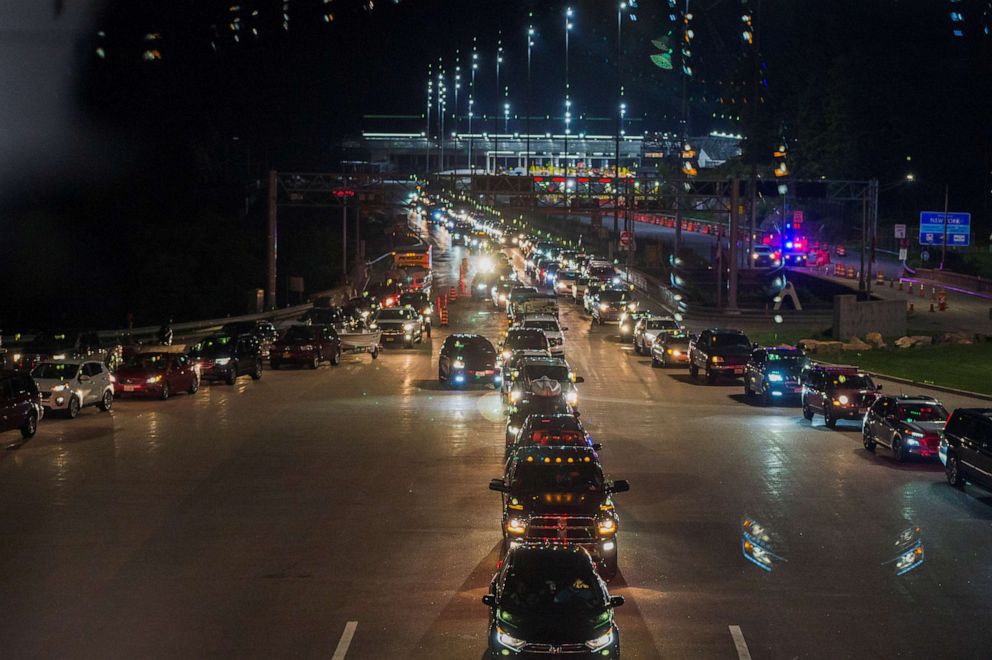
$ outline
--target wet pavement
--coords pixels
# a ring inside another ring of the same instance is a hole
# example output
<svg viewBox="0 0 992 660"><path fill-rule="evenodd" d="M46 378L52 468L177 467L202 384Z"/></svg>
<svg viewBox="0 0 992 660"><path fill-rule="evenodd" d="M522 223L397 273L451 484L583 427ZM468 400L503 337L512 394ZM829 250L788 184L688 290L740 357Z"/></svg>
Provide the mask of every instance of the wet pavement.
<svg viewBox="0 0 992 660"><path fill-rule="evenodd" d="M495 568L499 537L499 496L486 488L501 472L503 437L498 395L491 390L448 391L437 383L437 352L448 330L480 332L495 340L506 321L492 306L462 298L452 305L452 325L413 350L386 350L376 362L367 355L347 355L340 367L266 372L261 380L209 386L167 401L118 400L110 414L87 408L76 420L45 419L37 437L16 450L0 452L0 656L7 658L196 658L200 657L483 658L488 614L481 601ZM693 383L682 370L657 369L567 303L562 314L568 360L585 381L580 387L582 419L602 449L607 475L631 481L631 491L619 496L621 573L610 588L628 599L617 615L626 658L799 658L986 657L992 635L987 626L992 570L986 551L992 541L992 497L970 485L963 493L947 487L938 463L902 463L863 450L858 426L843 422L834 430L803 420L797 407L766 408L746 402L739 382L710 386ZM767 548L779 558L768 572L742 556L742 520L757 520L768 532ZM893 563L901 531L916 526L925 551L923 565L898 577ZM439 232L436 262L441 286L449 286L464 253ZM982 405L956 397L950 405Z"/></svg>

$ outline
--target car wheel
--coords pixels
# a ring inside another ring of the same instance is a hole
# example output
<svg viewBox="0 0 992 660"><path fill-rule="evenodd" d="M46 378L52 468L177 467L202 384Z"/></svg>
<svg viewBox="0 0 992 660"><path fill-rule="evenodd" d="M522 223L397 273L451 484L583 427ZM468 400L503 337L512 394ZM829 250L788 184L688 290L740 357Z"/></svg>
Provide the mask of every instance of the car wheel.
<svg viewBox="0 0 992 660"><path fill-rule="evenodd" d="M113 394L108 388L104 393L100 403L100 409L105 412L109 412L112 408L113 402Z"/></svg>
<svg viewBox="0 0 992 660"><path fill-rule="evenodd" d="M37 413L32 412L28 416L27 420L20 430L23 438L28 439L33 438L37 431L38 421Z"/></svg>
<svg viewBox="0 0 992 660"><path fill-rule="evenodd" d="M254 369L251 374L251 378L256 381L261 379L263 370L263 364L261 359L256 360Z"/></svg>
<svg viewBox="0 0 992 660"><path fill-rule="evenodd" d="M653 357L652 358L651 366L654 368L659 368L663 365L662 364L657 358Z"/></svg>
<svg viewBox="0 0 992 660"><path fill-rule="evenodd" d="M319 355L315 355L312 360L309 364L308 366L312 369L317 369L319 366L320 361L320 357Z"/></svg>
<svg viewBox="0 0 992 660"><path fill-rule="evenodd" d="M804 418L808 421L812 421L814 414L810 407L804 403L802 407L802 413Z"/></svg>
<svg viewBox="0 0 992 660"><path fill-rule="evenodd" d="M876 447L876 443L869 428L868 429L867 424L863 429L863 445L865 449L870 452L874 453Z"/></svg>
<svg viewBox="0 0 992 660"><path fill-rule="evenodd" d="M194 375L194 377L188 390L188 393L192 395L198 392L200 385L200 381L199 376Z"/></svg>
<svg viewBox="0 0 992 660"><path fill-rule="evenodd" d="M233 364L226 375L225 380L226 384L230 385L234 385L236 381L238 374L238 368L236 364Z"/></svg>
<svg viewBox="0 0 992 660"><path fill-rule="evenodd" d="M765 406L771 406L773 402L772 397L770 391L766 388L761 391L761 403Z"/></svg>
<svg viewBox="0 0 992 660"><path fill-rule="evenodd" d="M706 380L707 384L712 385L717 382L717 374L708 369L706 371Z"/></svg>
<svg viewBox="0 0 992 660"><path fill-rule="evenodd" d="M896 461L901 463L905 461L907 457L904 445L901 437L895 436L892 440L892 450L893 456Z"/></svg>
<svg viewBox="0 0 992 660"><path fill-rule="evenodd" d="M376 346L371 349L370 353L373 360L377 359L379 355L379 348L380 347Z"/></svg>
<svg viewBox="0 0 992 660"><path fill-rule="evenodd" d="M745 376L744 383L744 393L747 398L751 398L755 396L755 392L751 388L748 380Z"/></svg>
<svg viewBox="0 0 992 660"><path fill-rule="evenodd" d="M613 550L610 554L603 558L599 565L600 571L600 575L605 581L609 581L615 578L618 572L618 554L616 550Z"/></svg>
<svg viewBox="0 0 992 660"><path fill-rule="evenodd" d="M332 366L338 366L341 362L341 357L342 353L340 348L338 348L332 357L330 362Z"/></svg>
<svg viewBox="0 0 992 660"><path fill-rule="evenodd" d="M169 382L167 380L163 382L161 392L159 398L164 401L169 399L171 393L170 388Z"/></svg>
<svg viewBox="0 0 992 660"><path fill-rule="evenodd" d="M446 378L439 364L438 371L438 378L439 382L443 382L442 383L446 381Z"/></svg>
<svg viewBox="0 0 992 660"><path fill-rule="evenodd" d="M824 423L826 427L831 428L835 428L837 421L834 417L828 412L824 414Z"/></svg>
<svg viewBox="0 0 992 660"><path fill-rule="evenodd" d="M699 370L697 365L690 363L688 368L690 376L694 379L698 377Z"/></svg>
<svg viewBox="0 0 992 660"><path fill-rule="evenodd" d="M958 459L952 455L948 455L947 457L945 469L945 475L948 482L952 487L960 489L964 487L965 480L960 470Z"/></svg>
<svg viewBox="0 0 992 660"><path fill-rule="evenodd" d="M70 399L66 411L66 415L69 419L73 419L77 417L79 413L80 409L80 402L78 398L73 395Z"/></svg>

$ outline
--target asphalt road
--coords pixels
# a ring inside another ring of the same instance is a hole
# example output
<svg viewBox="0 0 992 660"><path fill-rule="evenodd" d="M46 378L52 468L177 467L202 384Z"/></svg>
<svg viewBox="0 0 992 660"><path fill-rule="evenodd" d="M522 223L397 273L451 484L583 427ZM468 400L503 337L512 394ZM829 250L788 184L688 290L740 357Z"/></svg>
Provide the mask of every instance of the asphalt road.
<svg viewBox="0 0 992 660"><path fill-rule="evenodd" d="M0 455L0 657L17 658L482 658L488 615L480 600L493 573L500 538L498 496L487 489L488 480L501 474L503 425L494 391L444 391L437 384L436 353L447 330L435 329L432 346L346 357L341 367L266 372L260 382L205 386L198 395L155 401L119 400L110 414L88 409L76 420L45 420L35 440ZM855 424L830 429L804 421L796 408L764 408L744 402L741 385L697 386L682 371L656 369L567 304L563 311L568 359L586 382L580 386L582 418L599 443L608 475L630 480L633 489L619 498L621 573L610 588L628 599L617 615L627 658L800 658L987 657L990 642L992 498L972 486L962 493L948 487L937 464L903 464L864 452ZM782 560L768 573L743 558L739 531L745 515L765 525ZM497 336L505 322L491 307L463 299L452 305L452 329ZM910 525L921 528L926 563L898 578L891 563L898 534ZM463 254L438 236L437 271L451 273ZM945 397L952 406L981 404Z"/></svg>

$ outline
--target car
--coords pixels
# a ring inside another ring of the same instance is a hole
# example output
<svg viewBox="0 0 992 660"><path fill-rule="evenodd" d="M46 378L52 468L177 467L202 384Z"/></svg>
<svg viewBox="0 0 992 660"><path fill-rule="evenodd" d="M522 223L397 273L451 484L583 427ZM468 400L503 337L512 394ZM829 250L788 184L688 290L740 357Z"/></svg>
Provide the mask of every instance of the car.
<svg viewBox="0 0 992 660"><path fill-rule="evenodd" d="M93 358L105 361L111 353L120 350L116 342L103 342L95 331L57 331L38 333L19 349L12 351L10 362L15 370L30 371L41 362L48 360L55 360Z"/></svg>
<svg viewBox="0 0 992 660"><path fill-rule="evenodd" d="M164 400L170 399L171 394L184 391L194 395L199 390L200 378L194 363L185 354L170 352L145 352L133 355L126 359L116 371L115 395L119 397L126 396L151 396Z"/></svg>
<svg viewBox="0 0 992 660"><path fill-rule="evenodd" d="M771 247L767 245L755 245L752 250L751 259L751 265L755 268L771 268L780 266L782 263L779 253Z"/></svg>
<svg viewBox="0 0 992 660"><path fill-rule="evenodd" d="M505 309L508 318L512 316L512 306L534 296L539 295L539 291L536 287L528 286L522 286L518 285L510 289L506 302Z"/></svg>
<svg viewBox="0 0 992 660"><path fill-rule="evenodd" d="M601 445L593 442L580 421L574 414L569 413L545 414L532 414L527 416L512 442L507 448L507 458L518 448L530 446L571 446L590 447L597 451L601 450Z"/></svg>
<svg viewBox="0 0 992 660"><path fill-rule="evenodd" d="M423 317L414 309L410 307L399 307L388 309L379 309L369 327L374 330L378 328L382 331L381 345L402 343L405 348L412 348L414 344L423 342L426 331Z"/></svg>
<svg viewBox="0 0 992 660"><path fill-rule="evenodd" d="M618 568L618 550L617 535L620 520L613 499L614 494L629 491L629 483L624 480L610 481L606 479L595 449L583 446L561 447L525 446L514 451L507 463L503 479L492 479L489 488L502 494L502 524L505 550L514 545L538 544L580 546L589 552L596 560L603 579L610 580L617 575Z"/></svg>
<svg viewBox="0 0 992 660"><path fill-rule="evenodd" d="M809 359L801 349L785 346L783 347L762 347L753 350L745 366L744 379L744 393L747 398L759 397L763 405L770 405L775 401L801 398L803 390L801 380L802 372L809 364Z"/></svg>
<svg viewBox="0 0 992 660"><path fill-rule="evenodd" d="M650 349L653 367L669 367L675 365L687 365L689 361L689 351L690 337L685 331L674 331L660 334L654 339Z"/></svg>
<svg viewBox="0 0 992 660"><path fill-rule="evenodd" d="M988 490L992 490L992 408L959 408L952 413L944 427L939 449L939 455L945 466L945 476L950 485L957 488L962 488L966 482L974 483Z"/></svg>
<svg viewBox="0 0 992 660"><path fill-rule="evenodd" d="M569 414L578 417L579 413L567 400L559 381L543 378L531 383L523 398L516 401L511 401L507 409L508 413L504 436L506 447L512 445L525 420L531 415Z"/></svg>
<svg viewBox="0 0 992 660"><path fill-rule="evenodd" d="M700 373L705 375L707 383L715 384L720 376L743 376L746 364L751 354L752 344L742 331L734 329L713 328L702 331L695 339L690 338L689 353L689 374L696 379Z"/></svg>
<svg viewBox="0 0 992 660"><path fill-rule="evenodd" d="M42 361L30 372L41 394L42 404L48 413L62 413L66 418L74 419L83 407L98 406L104 413L111 410L115 393L114 378L106 365L101 361L92 359Z"/></svg>
<svg viewBox="0 0 992 660"><path fill-rule="evenodd" d="M838 365L816 365L803 372L802 411L805 419L810 420L817 414L823 415L825 425L830 428L835 427L838 419L862 420L876 399L881 386L875 384L869 375L859 371L857 367Z"/></svg>
<svg viewBox="0 0 992 660"><path fill-rule="evenodd" d="M595 295L594 302L590 306L590 311L593 323L602 325L608 322L615 322L619 323L622 315L636 310L638 303L633 299L633 295L629 290L613 289L606 289Z"/></svg>
<svg viewBox="0 0 992 660"><path fill-rule="evenodd" d="M477 384L490 385L497 390L502 382L502 373L497 364L497 353L491 342L482 335L456 333L448 336L440 348L438 367L438 380L449 387L456 387Z"/></svg>
<svg viewBox="0 0 992 660"><path fill-rule="evenodd" d="M938 458L940 436L948 417L948 412L938 400L929 396L898 395L894 396L881 396L871 405L863 421L863 443L866 451L875 452L879 445L889 450L896 461L902 462L911 456L934 459Z"/></svg>
<svg viewBox="0 0 992 660"><path fill-rule="evenodd" d="M249 374L253 380L258 380L262 377L263 361L258 340L252 334L244 334L235 336L219 334L210 336L193 345L189 352L190 359L198 366L201 381L223 381L229 385L233 385L238 377Z"/></svg>
<svg viewBox="0 0 992 660"><path fill-rule="evenodd" d="M495 283L499 281L499 277L493 272L477 272L473 278L471 286L471 294L473 300L480 300L492 296L492 289Z"/></svg>
<svg viewBox="0 0 992 660"><path fill-rule="evenodd" d="M432 319L434 310L433 305L427 293L419 290L414 292L406 292L400 295L399 302L400 306L405 307L410 307L419 313L423 320L427 337L431 337L431 331Z"/></svg>
<svg viewBox="0 0 992 660"><path fill-rule="evenodd" d="M256 320L252 321L247 321L233 322L225 324L221 327L221 333L229 335L253 334L259 341L263 357L268 359L272 343L279 337L279 332L271 321L265 320Z"/></svg>
<svg viewBox="0 0 992 660"><path fill-rule="evenodd" d="M578 401L578 391L574 384L584 382L583 378L574 374L564 359L555 357L536 357L527 355L517 360L504 376L504 385L507 403L515 403L532 395L540 385L543 378L558 382L560 386L560 391L565 397L566 402L574 408Z"/></svg>
<svg viewBox="0 0 992 660"><path fill-rule="evenodd" d="M340 364L342 352L341 340L335 329L328 325L315 325L309 326L298 325L290 327L273 345L270 355L270 367L275 371L285 364L306 366L317 370L321 361L327 361L333 366Z"/></svg>
<svg viewBox="0 0 992 660"><path fill-rule="evenodd" d="M572 546L516 546L507 553L482 600L490 610L488 656L493 658L514 657L541 657L566 654L569 658L592 657L613 660L620 657L620 635L612 611L625 603L622 596L610 596L606 585L597 573L591 556L583 548Z"/></svg>
<svg viewBox="0 0 992 660"><path fill-rule="evenodd" d="M542 269L541 285L556 290L557 275L560 269L560 265L556 260L543 268Z"/></svg>
<svg viewBox="0 0 992 660"><path fill-rule="evenodd" d="M19 430L24 439L30 439L36 434L39 421L44 417L44 408L42 404L42 396L36 383L29 374L8 369L2 369L0 373L0 432Z"/></svg>
<svg viewBox="0 0 992 660"><path fill-rule="evenodd" d="M617 273L613 264L607 261L597 261L595 260L588 263L585 269L585 273L590 279L594 279L604 283L609 283L613 281Z"/></svg>
<svg viewBox="0 0 992 660"><path fill-rule="evenodd" d="M552 352L550 343L543 330L534 328L510 327L507 331L499 347L499 353L502 361L508 361L515 351L524 350Z"/></svg>
<svg viewBox="0 0 992 660"><path fill-rule="evenodd" d="M632 321L632 340L635 352L640 355L649 355L655 340L661 333L681 331L681 324L670 316L662 316L651 313L641 313L638 319L638 313L632 313L631 318L636 318L636 321ZM623 320L621 324L621 332L624 322Z"/></svg>
<svg viewBox="0 0 992 660"><path fill-rule="evenodd" d="M579 278L578 272L574 270L567 270L563 269L558 271L554 287L555 292L559 295L573 295L573 288Z"/></svg>
<svg viewBox="0 0 992 660"><path fill-rule="evenodd" d="M491 289L491 297L493 305L498 308L503 307L505 310L510 291L517 286L516 282L508 279L495 282Z"/></svg>
<svg viewBox="0 0 992 660"><path fill-rule="evenodd" d="M585 298L588 287L591 279L587 276L579 274L574 281L571 288L571 295L573 302L577 303Z"/></svg>
<svg viewBox="0 0 992 660"><path fill-rule="evenodd" d="M559 322L557 317L549 314L536 314L532 315L528 314L521 319L516 327L527 329L535 329L543 331L548 340L551 354L555 356L563 356L565 352L564 345L564 331L568 329L567 327L562 327Z"/></svg>

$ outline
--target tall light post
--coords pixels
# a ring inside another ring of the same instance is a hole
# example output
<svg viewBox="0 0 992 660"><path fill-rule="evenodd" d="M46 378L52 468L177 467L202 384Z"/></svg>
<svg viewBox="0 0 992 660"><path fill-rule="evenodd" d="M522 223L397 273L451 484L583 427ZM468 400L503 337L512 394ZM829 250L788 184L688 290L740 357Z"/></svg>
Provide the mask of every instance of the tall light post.
<svg viewBox="0 0 992 660"><path fill-rule="evenodd" d="M456 65L454 71L454 112L453 116L454 124L454 132L456 136L459 131L459 93L461 86L460 48L456 52Z"/></svg>
<svg viewBox="0 0 992 660"><path fill-rule="evenodd" d="M494 158L493 173L498 175L498 155L499 139L498 128L499 106L501 94L500 79L500 72L503 59L502 54L503 50L501 37L497 43L496 64L496 110L493 117L494 121Z"/></svg>
<svg viewBox="0 0 992 660"><path fill-rule="evenodd" d="M438 83L437 106L437 110L439 121L439 159L438 168L439 174L444 168L444 144L445 130L444 123L446 107L446 87L444 79L444 70L439 61Z"/></svg>
<svg viewBox="0 0 992 660"><path fill-rule="evenodd" d="M476 73L479 65L478 61L479 59L476 42L478 38L473 38L473 49L471 67L471 78L468 115L469 125L468 129L470 137L469 148L469 163L470 175L474 175L475 171L474 152L474 137L472 124L474 115L474 98Z"/></svg>
<svg viewBox="0 0 992 660"><path fill-rule="evenodd" d="M429 63L428 68L427 103L426 110L426 131L425 135L426 141L426 172L430 173L431 139L431 112L433 101L433 65Z"/></svg>
<svg viewBox="0 0 992 660"><path fill-rule="evenodd" d="M626 1L621 1L618 6L617 15L617 52L616 71L618 90L618 102L620 106L616 121L615 140L615 151L614 184L617 190L614 197L614 234L618 233L619 229L618 214L619 192L619 170L622 115L625 113L626 106L623 101L622 69L621 65L622 49L622 16L628 5Z"/></svg>
<svg viewBox="0 0 992 660"><path fill-rule="evenodd" d="M571 115L570 85L569 76L569 38L570 32L573 27L572 18L574 15L573 9L569 6L565 12L565 20L564 24L565 36L565 99L564 122L564 166L565 176L568 177L568 137L570 133Z"/></svg>
<svg viewBox="0 0 992 660"><path fill-rule="evenodd" d="M525 163L525 174L530 175L530 138L531 128L530 124L531 108L531 92L532 94L531 75L532 48L534 45L534 40L535 30L531 24L527 30L527 81L526 104L525 110L527 114L525 125L526 136ZM533 15L531 11L529 18Z"/></svg>

